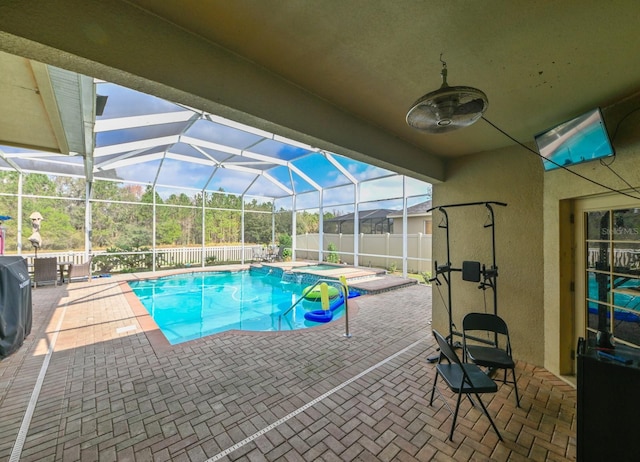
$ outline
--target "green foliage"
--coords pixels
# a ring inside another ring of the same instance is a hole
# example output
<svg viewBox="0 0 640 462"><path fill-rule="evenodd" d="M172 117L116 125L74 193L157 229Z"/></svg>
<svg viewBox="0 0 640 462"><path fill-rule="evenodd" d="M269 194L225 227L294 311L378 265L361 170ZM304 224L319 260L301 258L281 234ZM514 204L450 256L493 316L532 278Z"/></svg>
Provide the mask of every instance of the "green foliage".
<svg viewBox="0 0 640 462"><path fill-rule="evenodd" d="M206 266L212 266L216 264L217 258L216 256L210 256L206 258L205 263Z"/></svg>
<svg viewBox="0 0 640 462"><path fill-rule="evenodd" d="M281 250L281 255L284 260L289 260L292 256L292 249L291 251L292 243L292 238L289 234L283 233L278 236L278 244Z"/></svg>
<svg viewBox="0 0 640 462"><path fill-rule="evenodd" d="M429 281L431 278L431 272L420 272L421 275L424 280L425 284L430 285L431 285L431 282Z"/></svg>
<svg viewBox="0 0 640 462"><path fill-rule="evenodd" d="M108 273L117 270L124 273L140 271L150 271L153 267L153 254L149 247L137 247L125 246L123 247L113 247L106 250L106 254L95 256L93 260L95 265L101 273ZM167 263L162 254L157 254L156 259L156 265L160 267Z"/></svg>
<svg viewBox="0 0 640 462"><path fill-rule="evenodd" d="M287 248L291 248L292 246L292 237L288 234L283 233L278 236L278 244L280 247Z"/></svg>
<svg viewBox="0 0 640 462"><path fill-rule="evenodd" d="M244 235L246 243L267 244L271 242L271 235L272 237L271 228L272 222L271 213L261 213L250 210L245 210L245 231Z"/></svg>
<svg viewBox="0 0 640 462"><path fill-rule="evenodd" d="M160 221L157 225L157 244L162 245L174 245L178 244L182 235L182 229L179 223L174 221Z"/></svg>
<svg viewBox="0 0 640 462"><path fill-rule="evenodd" d="M329 252L327 256L326 261L332 263L339 263L339 257L335 243L331 242L329 242L327 247L328 251Z"/></svg>
<svg viewBox="0 0 640 462"><path fill-rule="evenodd" d="M119 250L115 248L106 249L107 254L100 255L93 257L93 265L97 268L100 273L108 273L112 272L114 268L118 267L120 263L120 257L117 255L109 255Z"/></svg>
<svg viewBox="0 0 640 462"><path fill-rule="evenodd" d="M296 230L297 234L314 233L318 233L319 229L319 217L317 213L311 213L307 211L301 212L303 213L298 212L296 216Z"/></svg>
<svg viewBox="0 0 640 462"><path fill-rule="evenodd" d="M389 265L388 270L388 272L393 273L395 273L397 269L397 264L394 262L393 262Z"/></svg>
<svg viewBox="0 0 640 462"><path fill-rule="evenodd" d="M185 246L240 243L242 237L242 219L243 197L226 194L222 189L214 193L180 193L161 196L149 186L133 185L111 181L97 181L91 185L91 247L97 249L150 248L154 241L153 230L156 230L155 241L158 246ZM7 252L17 251L17 229L22 227L22 246L27 252L33 249L27 238L31 235L31 223L28 217L35 210L44 216L40 232L44 241L42 250L84 250L85 228L85 203L86 184L84 179L38 174L23 175L22 223L18 223L17 197L11 195L18 193L19 174L0 170L0 195L0 210L0 214L12 216L12 220L5 220ZM244 239L246 243L268 245L272 243L274 234L283 248L291 248L293 212L282 208L275 211L273 202L254 199L244 202ZM319 217L317 213L303 211L296 214L296 233L318 233ZM154 228L154 201L156 224Z"/></svg>

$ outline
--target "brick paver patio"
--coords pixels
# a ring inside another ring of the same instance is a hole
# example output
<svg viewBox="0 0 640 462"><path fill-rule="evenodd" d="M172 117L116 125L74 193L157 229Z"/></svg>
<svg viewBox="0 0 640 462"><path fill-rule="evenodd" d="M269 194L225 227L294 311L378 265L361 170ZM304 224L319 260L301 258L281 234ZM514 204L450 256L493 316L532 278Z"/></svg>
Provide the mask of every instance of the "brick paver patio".
<svg viewBox="0 0 640 462"><path fill-rule="evenodd" d="M516 408L510 385L502 385L496 395L485 395L488 406L505 441L501 443L480 411L464 401L452 443L447 439L452 418L441 400L428 403L435 370L425 359L436 352L430 331L431 288L419 285L358 299L350 320L351 338L346 338L342 319L321 328L285 333L243 333L221 334L171 347L148 328L148 320L128 304L120 282L130 275L35 289L33 293L34 327L21 349L0 363L0 461L20 454L20 460L111 461L304 460L346 461L355 460L476 460L480 461L575 460L575 389L546 370L519 362L517 368L522 408ZM31 398L39 376L48 361L37 400ZM24 422L30 408L33 416Z"/></svg>

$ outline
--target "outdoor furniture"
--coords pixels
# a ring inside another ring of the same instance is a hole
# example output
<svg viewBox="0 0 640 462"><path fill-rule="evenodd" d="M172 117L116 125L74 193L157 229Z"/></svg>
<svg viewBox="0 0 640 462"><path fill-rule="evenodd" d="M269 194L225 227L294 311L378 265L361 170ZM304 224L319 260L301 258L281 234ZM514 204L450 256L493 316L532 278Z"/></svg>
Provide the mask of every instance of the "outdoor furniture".
<svg viewBox="0 0 640 462"><path fill-rule="evenodd" d="M57 286L58 276L58 269L57 258L53 257L46 257L42 258L34 258L34 287L37 287L39 283L48 282L52 282Z"/></svg>
<svg viewBox="0 0 640 462"><path fill-rule="evenodd" d="M463 319L463 342L465 357L479 366L488 368L492 371L498 369L504 369L504 378L498 381L514 384L516 403L519 408L519 398L515 370L515 363L512 357L510 339L507 324L503 319L496 315L488 313L469 313ZM507 380L507 370L511 370L512 380ZM505 345L502 349L499 344Z"/></svg>
<svg viewBox="0 0 640 462"><path fill-rule="evenodd" d="M277 246L269 246L267 250L267 253L265 254L264 261L269 262L273 262L276 260L279 247Z"/></svg>
<svg viewBox="0 0 640 462"><path fill-rule="evenodd" d="M273 249L273 253L271 256L271 260L274 261L283 261L283 257L282 253L284 249L284 247L282 246L278 246Z"/></svg>
<svg viewBox="0 0 640 462"><path fill-rule="evenodd" d="M460 405L463 395L467 395L471 402L475 405L469 395L473 394L476 398L499 438L502 442L502 438L494 422L481 399L479 394L488 393L495 393L498 385L476 365L469 363L462 363L453 349L441 334L434 330L432 331L440 349L439 361L436 365L436 373L431 394L430 405L432 405L437 387L438 377L442 377L451 391L458 395L454 412L438 388L438 393L453 416L453 420L448 440L453 441L453 435ZM446 364L441 362L445 359L449 362Z"/></svg>
<svg viewBox="0 0 640 462"><path fill-rule="evenodd" d="M65 281L65 274L64 276L65 270L74 262L70 261L64 261L56 263L58 264L58 266L60 275L60 279L63 284Z"/></svg>
<svg viewBox="0 0 640 462"><path fill-rule="evenodd" d="M73 279L86 278L91 281L91 265L93 256L89 258L85 263L79 264L70 264L69 266L68 277L70 283Z"/></svg>

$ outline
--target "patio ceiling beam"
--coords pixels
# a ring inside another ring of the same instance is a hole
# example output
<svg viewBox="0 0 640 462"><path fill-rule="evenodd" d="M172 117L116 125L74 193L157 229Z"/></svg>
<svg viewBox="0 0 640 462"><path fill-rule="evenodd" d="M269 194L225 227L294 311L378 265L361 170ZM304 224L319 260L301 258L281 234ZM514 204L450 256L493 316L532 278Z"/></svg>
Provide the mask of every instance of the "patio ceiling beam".
<svg viewBox="0 0 640 462"><path fill-rule="evenodd" d="M256 178L250 183L253 184L261 175L276 186L284 191L288 194L292 194L292 191L276 179L261 170L257 169L234 164L225 163L220 165L220 167L225 169L247 173L256 175ZM248 190L247 187L242 194L246 194Z"/></svg>
<svg viewBox="0 0 640 462"><path fill-rule="evenodd" d="M159 137L148 139L124 143L97 147L94 151L94 157L100 157L108 155L125 153L129 151L149 149L154 147L174 144L180 141L179 135L170 135L172 136Z"/></svg>
<svg viewBox="0 0 640 462"><path fill-rule="evenodd" d="M207 158L210 159L211 162L217 166L219 166L221 162L221 161L216 160L215 158L205 151L198 146L189 144L189 146L190 146L197 151Z"/></svg>
<svg viewBox="0 0 640 462"><path fill-rule="evenodd" d="M306 181L313 187L317 190L320 191L318 190L324 189L322 187L313 180L301 170L291 162L288 162L288 166L291 171L293 171L303 178Z"/></svg>
<svg viewBox="0 0 640 462"><path fill-rule="evenodd" d="M133 158L129 157L130 158L121 159L108 165L108 169L104 165L100 165L96 167L98 170L112 170L116 168L125 167L131 165L141 164L140 157ZM144 155L144 162L151 162L159 159L163 159L165 155L165 151L158 152Z"/></svg>
<svg viewBox="0 0 640 462"><path fill-rule="evenodd" d="M243 191L242 190L241 196L244 202L244 198L247 193L249 190L256 182L259 178L259 176L256 176ZM244 243L244 236L242 240ZM243 232L244 230L244 224L243 226ZM243 204L243 209L244 207L244 203Z"/></svg>
<svg viewBox="0 0 640 462"><path fill-rule="evenodd" d="M8 152L0 151L3 152L4 156L9 159L14 158L23 159L21 158L31 159L52 158L60 154L55 154L50 152L40 151L18 152ZM65 157L72 157L77 154L74 154L70 156L65 155Z"/></svg>
<svg viewBox="0 0 640 462"><path fill-rule="evenodd" d="M266 163L270 163L275 164L282 166L286 166L288 161L261 154L256 153L248 150L242 150L240 155L243 157L250 158L256 160L262 161Z"/></svg>
<svg viewBox="0 0 640 462"><path fill-rule="evenodd" d="M205 148L252 159L263 162L266 164L274 164L282 166L287 166L288 162L282 159L278 159L273 157L245 150L203 140L187 136L181 136L179 141L190 145L195 148Z"/></svg>
<svg viewBox="0 0 640 462"><path fill-rule="evenodd" d="M381 176L377 176L373 178L369 178L364 180L359 181L360 184L384 179L394 177L398 177L399 175L398 174L394 172L390 172L390 173Z"/></svg>
<svg viewBox="0 0 640 462"><path fill-rule="evenodd" d="M210 113L206 113L204 117L212 122L217 123L221 125L230 127L236 129L264 138L271 139L273 138L273 134L264 130L257 128L253 127L218 116Z"/></svg>
<svg viewBox="0 0 640 462"><path fill-rule="evenodd" d="M346 177L354 184L358 185L358 180L345 168L337 161L333 155L326 151L322 151L322 153L327 160Z"/></svg>
<svg viewBox="0 0 640 462"><path fill-rule="evenodd" d="M160 151L146 153L141 159L141 156L127 155L112 159L106 162L100 163L94 167L98 170L103 170L119 168L125 166L133 165L156 160L162 159L165 154L164 150Z"/></svg>
<svg viewBox="0 0 640 462"><path fill-rule="evenodd" d="M311 152L311 153L320 151L321 150L310 145L286 138L279 135L274 134L272 137L273 140L276 141L293 146L306 150Z"/></svg>
<svg viewBox="0 0 640 462"><path fill-rule="evenodd" d="M10 155L7 155L4 151L0 150L0 158L1 158L17 171L18 173L22 173L21 169L15 162L10 159Z"/></svg>
<svg viewBox="0 0 640 462"><path fill-rule="evenodd" d="M182 122L186 122L195 117L196 120L202 116L191 111L180 111L167 113L153 114L140 116L122 117L107 119L102 119L96 120L94 132L98 133L124 129L144 127Z"/></svg>
<svg viewBox="0 0 640 462"><path fill-rule="evenodd" d="M221 152L236 155L241 155L241 149L196 138L188 136L182 135L179 138L179 142L202 148L210 149Z"/></svg>
<svg viewBox="0 0 640 462"><path fill-rule="evenodd" d="M218 165L218 163L211 160L193 157L182 154L172 152L168 150L166 153L166 157L175 160L202 165L209 166L213 167Z"/></svg>
<svg viewBox="0 0 640 462"><path fill-rule="evenodd" d="M263 173L262 170L242 166L238 165L228 164L222 164L221 167L225 169L237 171L254 174L256 175L260 175Z"/></svg>
<svg viewBox="0 0 640 462"><path fill-rule="evenodd" d="M268 164L261 162L255 161L257 162L247 161L242 162L238 161L227 161L223 163L225 164L223 165L237 165L257 168L263 171L266 171L272 168L277 166L272 164Z"/></svg>
<svg viewBox="0 0 640 462"><path fill-rule="evenodd" d="M62 166L63 169L66 169L70 167L75 168L79 168L83 166L80 164L71 164L65 161L54 157L52 158L41 159L37 161L41 165L57 165ZM43 174L43 168L37 167L29 170L33 170L33 173ZM47 174L54 174L47 169ZM63 176L67 176L65 173ZM26 171L27 169L23 169Z"/></svg>
<svg viewBox="0 0 640 462"><path fill-rule="evenodd" d="M290 195L293 195L293 191L289 188L287 187L279 181L266 172L263 172L262 176L271 182L285 192Z"/></svg>

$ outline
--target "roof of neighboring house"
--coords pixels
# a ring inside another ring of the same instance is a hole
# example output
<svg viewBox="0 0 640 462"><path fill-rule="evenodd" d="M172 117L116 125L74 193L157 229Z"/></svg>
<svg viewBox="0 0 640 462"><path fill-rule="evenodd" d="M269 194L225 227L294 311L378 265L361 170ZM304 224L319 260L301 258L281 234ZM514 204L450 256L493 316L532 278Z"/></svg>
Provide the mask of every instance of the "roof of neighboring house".
<svg viewBox="0 0 640 462"><path fill-rule="evenodd" d="M431 215L431 212L426 212L432 208L432 201L430 200L412 206L407 208L407 215L410 216ZM402 211L394 211L393 213L389 214L388 218L397 218L402 217Z"/></svg>
<svg viewBox="0 0 640 462"><path fill-rule="evenodd" d="M388 218L393 211L389 209L376 209L372 210L364 211L359 211L358 215L360 221L367 219L379 219ZM350 213L348 214L342 215L329 219L325 219L323 223L349 221L354 219L354 213Z"/></svg>
<svg viewBox="0 0 640 462"><path fill-rule="evenodd" d="M359 220L387 218L397 218L402 217L402 211L387 209L373 209L375 210L363 211L359 211ZM410 216L431 215L431 213L426 211L432 208L432 201L431 200L419 203L407 208L407 215ZM354 213L351 213L342 215L329 219L324 219L324 223L349 221L354 219Z"/></svg>

